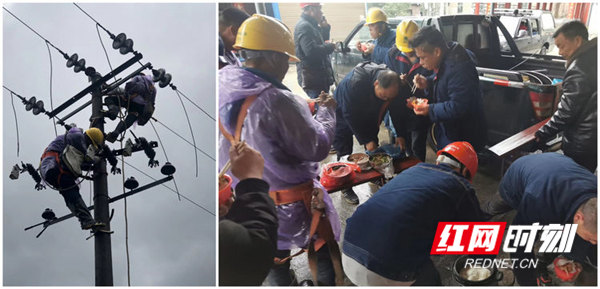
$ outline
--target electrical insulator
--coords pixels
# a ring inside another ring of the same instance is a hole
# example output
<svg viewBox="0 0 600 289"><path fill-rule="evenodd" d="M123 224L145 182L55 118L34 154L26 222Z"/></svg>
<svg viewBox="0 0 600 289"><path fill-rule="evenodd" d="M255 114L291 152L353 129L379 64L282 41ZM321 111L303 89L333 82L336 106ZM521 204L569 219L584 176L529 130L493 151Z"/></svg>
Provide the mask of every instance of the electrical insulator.
<svg viewBox="0 0 600 289"><path fill-rule="evenodd" d="M161 68L157 70L153 69L152 71L153 75L153 81L159 83L159 88L163 88L170 84L172 78L171 74L167 73L164 69Z"/></svg>
<svg viewBox="0 0 600 289"><path fill-rule="evenodd" d="M125 33L119 33L114 39L113 37L113 41L112 45L113 49L118 49L120 53L124 55L128 53L133 51L133 40L127 38Z"/></svg>
<svg viewBox="0 0 600 289"><path fill-rule="evenodd" d="M43 101L39 100L40 101L37 101L32 110L32 111L34 115L38 115L40 113L45 112L44 105Z"/></svg>
<svg viewBox="0 0 600 289"><path fill-rule="evenodd" d="M83 59L79 59L74 66L74 72L78 73L85 70L85 66L86 62L85 59L81 58Z"/></svg>
<svg viewBox="0 0 600 289"><path fill-rule="evenodd" d="M35 106L37 101L35 97L36 96L32 96L25 104L25 108L27 112L28 111L32 110Z"/></svg>
<svg viewBox="0 0 600 289"><path fill-rule="evenodd" d="M162 166L161 171L161 173L168 176L174 174L176 170L174 166L169 162L167 162Z"/></svg>
<svg viewBox="0 0 600 289"><path fill-rule="evenodd" d="M76 64L78 60L78 56L77 53L75 53L69 57L67 61L66 65L68 68L72 67Z"/></svg>
<svg viewBox="0 0 600 289"><path fill-rule="evenodd" d="M130 190L137 188L139 185L138 181L132 176L126 180L124 184L125 188L129 189Z"/></svg>
<svg viewBox="0 0 600 289"><path fill-rule="evenodd" d="M42 214L42 218L48 221L55 219L56 219L56 215L55 214L50 208L46 208Z"/></svg>

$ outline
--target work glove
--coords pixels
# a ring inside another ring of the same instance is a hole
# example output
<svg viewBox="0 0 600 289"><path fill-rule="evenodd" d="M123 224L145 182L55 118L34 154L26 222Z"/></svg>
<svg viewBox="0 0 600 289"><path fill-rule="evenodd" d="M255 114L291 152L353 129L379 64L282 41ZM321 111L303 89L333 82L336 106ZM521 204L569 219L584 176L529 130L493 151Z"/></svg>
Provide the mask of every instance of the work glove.
<svg viewBox="0 0 600 289"><path fill-rule="evenodd" d="M151 168L159 166L159 161L152 159L150 159L148 163L148 166Z"/></svg>
<svg viewBox="0 0 600 289"><path fill-rule="evenodd" d="M111 168L111 172L113 175L120 174L121 174L121 169L116 166L112 166Z"/></svg>

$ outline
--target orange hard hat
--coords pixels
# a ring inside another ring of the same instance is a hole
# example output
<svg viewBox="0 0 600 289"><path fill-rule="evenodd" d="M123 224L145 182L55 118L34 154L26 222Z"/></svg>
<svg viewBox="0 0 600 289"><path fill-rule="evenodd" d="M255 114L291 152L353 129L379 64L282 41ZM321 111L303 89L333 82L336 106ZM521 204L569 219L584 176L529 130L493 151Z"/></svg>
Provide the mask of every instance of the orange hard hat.
<svg viewBox="0 0 600 289"><path fill-rule="evenodd" d="M304 8L308 6L319 6L320 8L321 4L319 3L300 3L300 7L303 8Z"/></svg>
<svg viewBox="0 0 600 289"><path fill-rule="evenodd" d="M441 150L437 152L437 157L444 153L450 155L467 168L467 170L469 173L469 181L473 182L472 181L477 171L478 167L478 159L477 154L471 144L467 142L463 141L455 142L449 144Z"/></svg>

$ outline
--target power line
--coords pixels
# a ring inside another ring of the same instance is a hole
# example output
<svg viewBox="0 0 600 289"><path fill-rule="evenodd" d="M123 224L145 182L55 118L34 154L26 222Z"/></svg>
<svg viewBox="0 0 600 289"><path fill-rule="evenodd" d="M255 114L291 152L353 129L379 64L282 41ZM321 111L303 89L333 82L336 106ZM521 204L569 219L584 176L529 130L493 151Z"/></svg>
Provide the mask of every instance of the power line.
<svg viewBox="0 0 600 289"><path fill-rule="evenodd" d="M189 98L182 92L173 85L170 86L174 89L174 90L178 92L186 99L199 109L210 118L214 121L216 121L214 117L209 114L197 104L194 102Z"/></svg>
<svg viewBox="0 0 600 289"><path fill-rule="evenodd" d="M57 47L50 42L50 41L45 38L35 30L28 25L23 21L11 12L5 7L3 7L3 9L29 29L41 38L48 44L54 48L58 51L66 58L70 57L69 56Z"/></svg>
<svg viewBox="0 0 600 289"><path fill-rule="evenodd" d="M194 144L189 141L169 127L158 120L154 119L154 121L160 124L167 129L180 138L189 144L196 149L201 152L206 156L214 161L216 161L216 159L210 155L208 154L203 150L195 146L194 145Z"/></svg>
<svg viewBox="0 0 600 289"><path fill-rule="evenodd" d="M17 139L17 157L19 157L20 146L19 137L19 133L17 117L16 110L14 104L14 96L13 92L9 90L11 94L11 103L13 110L15 120Z"/></svg>
<svg viewBox="0 0 600 289"><path fill-rule="evenodd" d="M167 162L169 162L165 147L164 146L158 133L153 123L151 121L150 123L157 137L164 154ZM175 179L173 179L173 182L175 186L175 190L176 190L178 196L178 200L181 201L180 193L179 192Z"/></svg>
<svg viewBox="0 0 600 289"><path fill-rule="evenodd" d="M166 150L163 144L159 134L158 133L154 125L150 121L151 126L153 129L155 133L165 156L167 162L169 161L168 156L166 152Z"/></svg>
<svg viewBox="0 0 600 289"><path fill-rule="evenodd" d="M201 205L188 198L188 197L182 194L180 194L181 196L182 197L189 202L202 209L208 213L214 216L215 216L215 213L212 212ZM137 171L154 180L155 181L157 181L157 179L151 176L139 169L125 161L125 165L126 164L131 167ZM170 187L164 184L160 184L163 186L167 188L173 192L176 193L178 192L176 191Z"/></svg>
<svg viewBox="0 0 600 289"><path fill-rule="evenodd" d="M96 26L97 34L99 38L100 43L106 57L109 67L111 71L113 70L112 65L110 60L106 49L104 45L101 37L100 34L98 27L101 25L97 24ZM114 77L114 78L116 82L116 74Z"/></svg>
<svg viewBox="0 0 600 289"><path fill-rule="evenodd" d="M175 91L177 94L183 109L186 116L186 117L192 138L194 146L195 148L196 146L196 144L194 135L193 131L189 118L187 111L181 97L180 93L176 90ZM194 150L195 156L195 167L196 171L195 172L196 177L198 177L198 161L197 150Z"/></svg>
<svg viewBox="0 0 600 289"><path fill-rule="evenodd" d="M48 50L50 67L50 79L49 83L50 89L49 87L50 95L50 104L51 110L54 110L53 105L52 87L53 71L52 59L50 49L48 42L46 42L46 45ZM56 123L55 119L53 118L52 118L54 130L55 132L55 137L57 136Z"/></svg>

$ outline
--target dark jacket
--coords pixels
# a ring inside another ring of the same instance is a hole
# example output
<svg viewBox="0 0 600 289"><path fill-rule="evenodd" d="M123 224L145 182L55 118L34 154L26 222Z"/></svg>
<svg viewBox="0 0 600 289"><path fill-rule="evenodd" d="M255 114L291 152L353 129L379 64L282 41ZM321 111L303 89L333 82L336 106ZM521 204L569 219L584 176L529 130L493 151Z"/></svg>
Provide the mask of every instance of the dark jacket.
<svg viewBox="0 0 600 289"><path fill-rule="evenodd" d="M227 215L219 223L219 285L240 286L260 286L271 268L276 248L278 223L275 206L268 194L269 186L265 181L258 179L245 179L235 186L236 199Z"/></svg>
<svg viewBox="0 0 600 289"><path fill-rule="evenodd" d="M228 65L232 65L236 66L241 67L242 65L240 61L232 51L227 50L221 36L218 36L219 44L218 58L219 62L219 66L220 68L223 66Z"/></svg>
<svg viewBox="0 0 600 289"><path fill-rule="evenodd" d="M388 28L385 33L373 42L375 46L373 52L368 56L363 55L364 60L369 60L378 64L384 64L385 60L388 50L395 45L396 30Z"/></svg>
<svg viewBox="0 0 600 289"><path fill-rule="evenodd" d="M296 55L301 61L297 63L298 84L304 89L321 89L326 90L334 81L333 70L331 65L330 54L335 50L335 45L331 43L326 44L324 41L329 39L330 26L326 27L319 27L317 21L303 13L294 30L294 35L295 51Z"/></svg>
<svg viewBox="0 0 600 289"><path fill-rule="evenodd" d="M343 252L370 270L384 277L394 280L404 280L407 274L420 271L420 266L430 258L430 253L438 223L445 221L482 221L482 216L477 197L469 181L444 164L440 165L421 163L396 176L356 210L347 221L343 245Z"/></svg>
<svg viewBox="0 0 600 289"><path fill-rule="evenodd" d="M596 158L597 142L597 38L594 38L578 49L567 64L567 70L562 83L563 93L557 110L552 117L535 135L543 141L547 140L555 136L558 132L563 132L562 149L566 155L579 154L588 154L592 157Z"/></svg>
<svg viewBox="0 0 600 289"><path fill-rule="evenodd" d="M512 224L530 224L537 221L543 224L557 223L561 224L572 223L574 214L581 204L588 199L597 196L597 177L568 157L557 153L531 154L520 158L509 167L502 179L499 188L500 196L512 207L519 211Z"/></svg>
<svg viewBox="0 0 600 289"><path fill-rule="evenodd" d="M457 43L452 42L442 61L438 71L433 77L433 81L429 85L431 93L430 97L432 102L429 107L429 119L436 124L435 135L439 150L450 143L456 141L467 141L478 151L484 147L487 136L483 107L478 75L475 65L467 50Z"/></svg>
<svg viewBox="0 0 600 289"><path fill-rule="evenodd" d="M341 108L343 117L350 127L354 135L360 144L364 145L372 141L378 142L378 133L382 115L381 110L386 101L377 98L374 92L374 83L379 72L388 68L384 65L378 65L372 62L364 62L357 65L339 84L334 93L334 97L337 102L338 108ZM389 110L392 121L395 127L402 127L400 112L401 113L402 106L398 98L391 100L387 110Z"/></svg>
<svg viewBox="0 0 600 289"><path fill-rule="evenodd" d="M385 64L392 70L399 74L406 74L405 78L410 84L412 86L414 85L413 80L416 73L426 77L432 74L433 72L421 66L418 60L416 64L412 64L409 58L394 45L393 47L389 49L385 59ZM400 128L396 128L397 134L406 138L410 130L411 131L426 128L429 123L429 119L425 116L416 116L413 111L404 105L402 108L401 116L404 129ZM426 98L426 96L422 90L415 90L415 94L411 94L411 87L403 83L399 95L400 103L406 103L406 100L412 96L420 98Z"/></svg>
<svg viewBox="0 0 600 289"><path fill-rule="evenodd" d="M538 221L541 225L552 224L562 224L573 223L573 218L578 208L586 201L597 196L597 177L585 168L577 164L570 158L558 153L531 154L520 158L510 166L500 183L499 192L505 202L518 211L513 221L512 225L530 225ZM580 262L588 262L589 256L595 265L597 247L576 236L573 245L573 250L566 256ZM532 258L534 254L518 252L515 256L521 258Z"/></svg>

